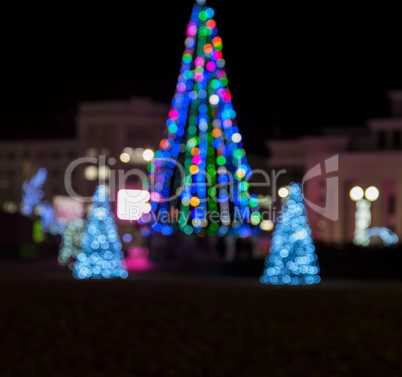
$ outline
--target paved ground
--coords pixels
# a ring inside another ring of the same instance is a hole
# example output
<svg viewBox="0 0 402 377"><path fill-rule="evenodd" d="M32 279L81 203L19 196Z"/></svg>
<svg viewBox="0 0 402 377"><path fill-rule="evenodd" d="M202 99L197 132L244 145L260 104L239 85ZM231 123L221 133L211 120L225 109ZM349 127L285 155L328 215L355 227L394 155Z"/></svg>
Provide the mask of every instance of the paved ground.
<svg viewBox="0 0 402 377"><path fill-rule="evenodd" d="M169 376L318 376L402 376L401 340L402 298L402 283L389 281L326 281L314 287L277 287L263 286L255 279L195 276L169 273L133 274L125 281L75 281L68 271L59 270L50 265L1 265L0 270L0 376Z"/></svg>

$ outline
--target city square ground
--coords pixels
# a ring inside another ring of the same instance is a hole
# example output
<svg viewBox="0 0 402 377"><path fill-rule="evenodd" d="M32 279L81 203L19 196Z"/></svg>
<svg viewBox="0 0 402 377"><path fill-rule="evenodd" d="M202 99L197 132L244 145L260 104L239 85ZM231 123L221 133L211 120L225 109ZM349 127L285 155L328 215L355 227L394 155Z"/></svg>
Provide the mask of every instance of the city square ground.
<svg viewBox="0 0 402 377"><path fill-rule="evenodd" d="M317 286L277 287L261 285L258 280L250 277L220 276L166 272L132 273L127 280L78 281L73 279L70 272L48 266L19 267L18 264L6 265L0 263L0 376L163 376L273 376L327 376L402 376L401 342L402 338L402 282L389 280L325 280Z"/></svg>

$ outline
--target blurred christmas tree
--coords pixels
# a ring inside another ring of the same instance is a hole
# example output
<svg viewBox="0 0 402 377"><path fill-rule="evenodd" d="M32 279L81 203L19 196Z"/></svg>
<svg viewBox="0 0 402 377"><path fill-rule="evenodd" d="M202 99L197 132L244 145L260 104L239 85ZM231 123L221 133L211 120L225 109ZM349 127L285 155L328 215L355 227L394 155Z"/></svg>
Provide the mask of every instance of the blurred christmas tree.
<svg viewBox="0 0 402 377"><path fill-rule="evenodd" d="M81 251L81 242L84 234L85 228L85 221L81 219L76 219L68 224L66 228L62 234L62 239L60 248L59 253L58 260L61 265L68 265L70 269L73 269L74 263L78 255Z"/></svg>
<svg viewBox="0 0 402 377"><path fill-rule="evenodd" d="M285 204L283 207L280 219L273 234L272 244L269 255L266 260L266 268L263 275L260 279L261 283L270 284L308 285L319 283L321 279L318 275L319 269L314 245L311 236L311 231L307 222L307 214L300 185L293 183L288 188L289 195Z"/></svg>
<svg viewBox="0 0 402 377"><path fill-rule="evenodd" d="M26 216L32 215L35 208L40 205L44 197L44 193L42 188L46 181L47 177L47 170L41 167L36 174L28 181L24 182L22 189L23 192L22 197L22 214Z"/></svg>
<svg viewBox="0 0 402 377"><path fill-rule="evenodd" d="M41 167L38 171L30 180L23 183L22 190L23 191L21 204L22 206L22 214L29 217L34 217L38 215L40 216L41 231L55 235L61 232L64 228L63 224L58 224L55 218L55 214L51 204L47 201L43 200L45 195L43 189L44 184L46 183L47 175L47 170Z"/></svg>
<svg viewBox="0 0 402 377"><path fill-rule="evenodd" d="M77 259L74 265L73 275L78 279L82 279L93 278L97 279L106 278L126 278L128 274L122 261L123 257L122 246L118 235L113 213L110 210L109 198L106 191L106 187L101 185L97 187L96 191L92 199L93 204L90 209L84 235L82 241L82 252L78 254Z"/></svg>
<svg viewBox="0 0 402 377"><path fill-rule="evenodd" d="M198 0L194 8L187 29L187 35L179 78L163 138L153 162L149 167L149 182L146 188L151 192L152 213L143 217L142 222L150 225L143 228L143 234L148 235L154 232L170 235L177 228L186 234L211 235L216 234L220 236L227 234L247 237L262 232L258 225L261 221L257 197L248 193L248 181L252 175L242 143L242 138L236 123L236 114L233 108L222 50L222 40L218 35L213 9L205 5L205 1Z"/></svg>

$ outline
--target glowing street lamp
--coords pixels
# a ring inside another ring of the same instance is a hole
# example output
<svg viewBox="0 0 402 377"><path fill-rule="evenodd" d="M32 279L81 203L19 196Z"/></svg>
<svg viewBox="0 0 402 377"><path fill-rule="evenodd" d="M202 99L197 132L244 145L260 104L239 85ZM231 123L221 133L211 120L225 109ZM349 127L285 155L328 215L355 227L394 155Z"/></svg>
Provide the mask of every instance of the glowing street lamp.
<svg viewBox="0 0 402 377"><path fill-rule="evenodd" d="M365 194L365 198L371 202L372 202L376 201L379 197L379 190L374 186L370 186L370 187L366 189Z"/></svg>
<svg viewBox="0 0 402 377"><path fill-rule="evenodd" d="M379 197L380 194L378 189L374 185L369 187L364 191L361 187L357 186L356 186L351 189L349 194L351 199L354 201L358 202L359 200L363 200L364 198L371 202L372 202L376 201Z"/></svg>
<svg viewBox="0 0 402 377"><path fill-rule="evenodd" d="M355 229L353 242L357 245L364 246L368 246L370 241L369 237L367 232L371 224L371 202L376 201L379 197L379 190L374 186L369 187L364 191L360 186L356 186L351 189L349 194L351 199L356 202Z"/></svg>
<svg viewBox="0 0 402 377"><path fill-rule="evenodd" d="M352 200L357 202L358 201L364 198L364 192L362 188L358 186L353 187L350 192L350 197Z"/></svg>

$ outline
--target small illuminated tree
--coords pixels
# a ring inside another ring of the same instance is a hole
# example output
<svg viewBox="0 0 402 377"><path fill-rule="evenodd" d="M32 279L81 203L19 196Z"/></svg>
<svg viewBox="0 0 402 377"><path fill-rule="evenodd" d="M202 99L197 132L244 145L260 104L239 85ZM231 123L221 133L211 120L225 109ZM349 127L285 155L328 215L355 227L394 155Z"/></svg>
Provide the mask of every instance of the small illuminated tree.
<svg viewBox="0 0 402 377"><path fill-rule="evenodd" d="M43 200L44 196L43 185L45 184L47 177L47 170L44 168L40 168L36 174L28 181L24 182L22 189L23 193L21 202L22 208L22 214L29 217L36 215L40 216L41 231L48 233L55 235L61 232L65 228L56 221L54 210L49 202Z"/></svg>
<svg viewBox="0 0 402 377"><path fill-rule="evenodd" d="M81 242L84 234L85 228L85 221L81 219L76 219L68 224L66 228L62 234L62 239L60 248L59 253L58 260L61 265L68 265L71 270L78 255L81 251Z"/></svg>
<svg viewBox="0 0 402 377"><path fill-rule="evenodd" d="M36 174L28 181L24 182L22 189L23 193L22 198L22 212L25 216L29 216L33 214L34 209L41 203L44 197L44 193L42 188L46 181L47 177L47 170L41 167Z"/></svg>
<svg viewBox="0 0 402 377"><path fill-rule="evenodd" d="M273 234L272 245L270 250L270 254L266 259L266 268L263 275L260 279L263 284L286 285L310 285L320 282L318 263L314 245L311 236L311 231L307 222L307 213L302 194L300 184L291 183L288 189L289 195L283 207L280 219Z"/></svg>
<svg viewBox="0 0 402 377"><path fill-rule="evenodd" d="M123 263L123 252L113 214L110 210L109 198L106 191L106 187L102 185L97 187L96 191L92 199L93 204L90 209L84 235L81 244L82 248L82 252L78 254L77 259L74 265L73 276L78 279L85 279L92 278L96 279L109 278L127 278L128 274Z"/></svg>

